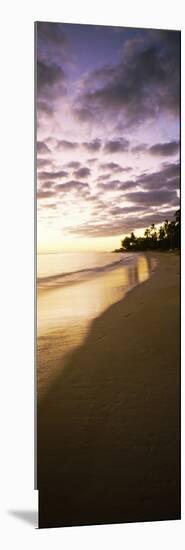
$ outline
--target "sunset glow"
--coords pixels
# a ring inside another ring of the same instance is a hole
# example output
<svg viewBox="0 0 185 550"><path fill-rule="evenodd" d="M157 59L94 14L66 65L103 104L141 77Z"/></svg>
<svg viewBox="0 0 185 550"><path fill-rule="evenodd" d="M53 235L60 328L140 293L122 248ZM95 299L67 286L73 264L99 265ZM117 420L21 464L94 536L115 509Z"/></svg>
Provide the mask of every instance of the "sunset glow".
<svg viewBox="0 0 185 550"><path fill-rule="evenodd" d="M38 252L51 252L71 250L112 250L119 246L121 238L132 230L138 232L153 222L157 224L172 218L179 205L179 32L49 23L37 23L37 129Z"/></svg>

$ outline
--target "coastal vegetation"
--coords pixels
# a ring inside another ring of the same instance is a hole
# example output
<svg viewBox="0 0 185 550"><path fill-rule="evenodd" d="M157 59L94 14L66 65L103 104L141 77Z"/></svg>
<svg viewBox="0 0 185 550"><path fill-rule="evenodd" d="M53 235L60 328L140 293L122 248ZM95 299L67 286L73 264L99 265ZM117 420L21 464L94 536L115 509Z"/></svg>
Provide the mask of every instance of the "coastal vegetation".
<svg viewBox="0 0 185 550"><path fill-rule="evenodd" d="M145 229L143 237L136 237L133 231L130 235L125 236L121 242L121 247L114 252L122 252L152 250L176 250L180 249L180 209L175 212L174 220L170 221L166 220L158 229L153 222L149 227Z"/></svg>

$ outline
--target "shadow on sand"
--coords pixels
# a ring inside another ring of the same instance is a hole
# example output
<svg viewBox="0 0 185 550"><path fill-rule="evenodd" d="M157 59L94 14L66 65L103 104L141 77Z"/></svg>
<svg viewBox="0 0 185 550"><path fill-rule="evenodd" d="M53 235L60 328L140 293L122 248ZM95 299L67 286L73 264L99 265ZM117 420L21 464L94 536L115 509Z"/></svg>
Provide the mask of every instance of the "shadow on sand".
<svg viewBox="0 0 185 550"><path fill-rule="evenodd" d="M176 281L176 261L172 258L169 269L164 257L155 276L133 290L122 303L115 304L94 322L83 346L73 354L68 364L48 390L47 395L38 405L38 478L39 500L39 527L46 527L170 519L180 518L179 399L179 320L178 289Z"/></svg>

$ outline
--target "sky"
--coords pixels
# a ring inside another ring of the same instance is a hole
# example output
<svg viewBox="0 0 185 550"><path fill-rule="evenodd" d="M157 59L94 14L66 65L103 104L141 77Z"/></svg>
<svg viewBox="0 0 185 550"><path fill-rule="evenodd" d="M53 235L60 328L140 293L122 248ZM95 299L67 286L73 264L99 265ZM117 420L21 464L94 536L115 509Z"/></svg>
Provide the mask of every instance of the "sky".
<svg viewBox="0 0 185 550"><path fill-rule="evenodd" d="M180 148L179 144L180 126L179 118L180 100L180 32L174 31L152 30L86 25L38 22L36 27L37 78L36 83L37 119L37 216L38 253L76 250L112 250L119 247L121 238L132 231L139 234L152 223L159 224L166 219L172 219L179 206L179 195L180 179L179 162Z"/></svg>

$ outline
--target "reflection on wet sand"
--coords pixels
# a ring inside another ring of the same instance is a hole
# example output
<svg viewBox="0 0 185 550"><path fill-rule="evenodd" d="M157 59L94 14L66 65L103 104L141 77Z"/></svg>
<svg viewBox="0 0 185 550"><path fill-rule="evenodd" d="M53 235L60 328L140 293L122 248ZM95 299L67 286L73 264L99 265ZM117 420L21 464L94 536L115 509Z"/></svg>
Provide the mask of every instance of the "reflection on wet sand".
<svg viewBox="0 0 185 550"><path fill-rule="evenodd" d="M38 391L42 393L57 371L64 366L64 362L69 353L82 343L86 335L92 320L97 317L110 306L124 297L126 293L139 283L147 280L153 267L147 256L141 255L136 255L134 265L125 265L97 275L93 278L78 283L75 281L73 285L60 287L38 292L38 343L37 347L38 355L38 366L37 370L38 378Z"/></svg>
<svg viewBox="0 0 185 550"><path fill-rule="evenodd" d="M158 262L154 275L143 284L138 284L133 291L92 321L88 333L86 319L74 318L74 329L69 325L63 329L59 326L44 334L39 339L43 347L38 369L44 368L41 390L45 390L38 402L37 427L37 487L39 491L39 527L51 527L103 523L180 519L180 447L179 384L180 380L179 357L179 258L171 253L154 255ZM149 275L153 264L137 255L134 268L124 270L123 292ZM93 282L97 285L102 284L105 294L111 294L110 279L115 281L118 289L123 277L120 269L118 273L109 273L108 278ZM79 342L81 337L84 326L83 343L66 359L63 354L63 346L72 350L74 331L79 331ZM89 310L82 301L83 315L92 313L94 294L89 293ZM84 283L80 286L83 295ZM79 297L77 303L80 308Z"/></svg>
<svg viewBox="0 0 185 550"><path fill-rule="evenodd" d="M149 274L150 270L149 262L146 257L142 256L138 258L137 268L138 274L138 281L141 283L148 279L149 278Z"/></svg>

